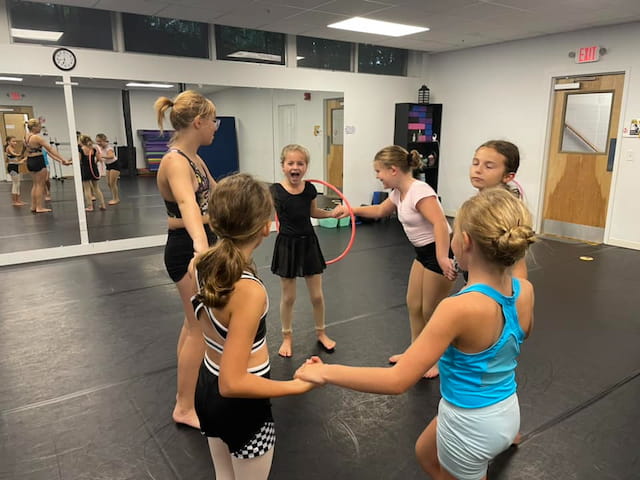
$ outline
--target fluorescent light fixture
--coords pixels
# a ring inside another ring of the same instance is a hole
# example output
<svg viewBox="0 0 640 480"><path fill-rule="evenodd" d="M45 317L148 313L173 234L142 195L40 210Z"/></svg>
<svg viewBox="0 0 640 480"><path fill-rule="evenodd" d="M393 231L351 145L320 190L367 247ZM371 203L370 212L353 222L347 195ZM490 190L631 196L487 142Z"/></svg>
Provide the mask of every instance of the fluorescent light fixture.
<svg viewBox="0 0 640 480"><path fill-rule="evenodd" d="M80 83L71 81L67 83L63 81L56 81L55 84L58 85L64 86L65 85L76 86L80 85L78 84Z"/></svg>
<svg viewBox="0 0 640 480"><path fill-rule="evenodd" d="M19 82L23 81L23 78L18 77L0 76L0 81L4 81Z"/></svg>
<svg viewBox="0 0 640 480"><path fill-rule="evenodd" d="M333 28L359 32L398 37L431 30L426 27L411 26L402 24L369 19L361 17L354 17L349 19L328 25L329 28Z"/></svg>
<svg viewBox="0 0 640 480"><path fill-rule="evenodd" d="M11 35L15 38L19 38L35 40L50 41L54 42L58 41L64 32L51 31L39 30L25 29L11 28Z"/></svg>
<svg viewBox="0 0 640 480"><path fill-rule="evenodd" d="M281 56L279 55L263 53L246 51L237 51L228 55L228 57L236 58L249 59L262 60L266 61L281 62Z"/></svg>
<svg viewBox="0 0 640 480"><path fill-rule="evenodd" d="M0 112L13 112L14 110L15 109L9 108L0 108Z"/></svg>
<svg viewBox="0 0 640 480"><path fill-rule="evenodd" d="M172 88L175 86L171 84L150 83L130 82L125 85L128 87L152 88Z"/></svg>
<svg viewBox="0 0 640 480"><path fill-rule="evenodd" d="M297 56L296 59L296 60L300 61L298 60L302 60L306 58L303 56Z"/></svg>
<svg viewBox="0 0 640 480"><path fill-rule="evenodd" d="M558 84L554 85L554 90L565 90L580 89L580 83L578 82L574 82L576 83L572 83Z"/></svg>

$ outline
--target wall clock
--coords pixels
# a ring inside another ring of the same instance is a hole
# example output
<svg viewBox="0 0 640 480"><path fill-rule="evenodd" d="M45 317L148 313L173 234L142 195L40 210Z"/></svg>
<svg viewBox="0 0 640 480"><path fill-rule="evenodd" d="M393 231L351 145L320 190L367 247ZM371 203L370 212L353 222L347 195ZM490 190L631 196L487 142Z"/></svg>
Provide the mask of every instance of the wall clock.
<svg viewBox="0 0 640 480"><path fill-rule="evenodd" d="M60 69L64 71L69 71L73 69L76 65L77 60L75 54L70 50L66 48L57 48L53 53L53 61L55 66Z"/></svg>

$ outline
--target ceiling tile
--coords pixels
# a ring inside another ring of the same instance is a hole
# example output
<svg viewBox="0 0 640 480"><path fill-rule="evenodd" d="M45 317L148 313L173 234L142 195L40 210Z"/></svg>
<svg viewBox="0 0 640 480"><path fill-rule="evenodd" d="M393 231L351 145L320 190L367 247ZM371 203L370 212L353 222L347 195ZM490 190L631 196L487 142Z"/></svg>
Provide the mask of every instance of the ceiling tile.
<svg viewBox="0 0 640 480"><path fill-rule="evenodd" d="M156 13L158 16L168 18L173 18L209 23L216 23L217 18L225 14L228 10L198 7L194 7L183 5L170 5Z"/></svg>
<svg viewBox="0 0 640 480"><path fill-rule="evenodd" d="M254 4L237 9L234 9L230 12L216 19L216 23L223 25L235 26L249 28L258 28L291 16L300 13L300 9L284 6L258 4Z"/></svg>
<svg viewBox="0 0 640 480"><path fill-rule="evenodd" d="M170 2L155 0L138 0L134 1L128 0L101 0L97 3L96 8L104 9L113 11L139 14L144 15L156 15L157 12L167 7Z"/></svg>
<svg viewBox="0 0 640 480"><path fill-rule="evenodd" d="M262 3L276 5L292 6L297 8L310 9L329 3L332 3L332 0L258 0Z"/></svg>
<svg viewBox="0 0 640 480"><path fill-rule="evenodd" d="M337 14L350 16L366 16L374 12L378 12L383 10L392 8L393 4L364 0L335 0L318 7L314 10Z"/></svg>

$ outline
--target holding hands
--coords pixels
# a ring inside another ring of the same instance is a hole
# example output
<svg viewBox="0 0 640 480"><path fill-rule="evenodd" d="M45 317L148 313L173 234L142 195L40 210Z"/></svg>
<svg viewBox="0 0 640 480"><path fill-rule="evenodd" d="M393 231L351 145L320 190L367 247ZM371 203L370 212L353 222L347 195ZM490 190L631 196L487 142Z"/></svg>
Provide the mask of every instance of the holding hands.
<svg viewBox="0 0 640 480"><path fill-rule="evenodd" d="M344 205L340 204L335 207L332 212L333 213L333 217L336 218L341 219L350 216L350 213L348 208Z"/></svg>
<svg viewBox="0 0 640 480"><path fill-rule="evenodd" d="M447 279L452 281L456 279L457 275L457 270L453 259L448 257L441 258L437 259L439 265L443 272L443 274Z"/></svg>
<svg viewBox="0 0 640 480"><path fill-rule="evenodd" d="M324 367L323 361L317 356L314 356L306 360L306 362L298 368L294 375L294 378L315 384L317 386L326 384L322 374Z"/></svg>

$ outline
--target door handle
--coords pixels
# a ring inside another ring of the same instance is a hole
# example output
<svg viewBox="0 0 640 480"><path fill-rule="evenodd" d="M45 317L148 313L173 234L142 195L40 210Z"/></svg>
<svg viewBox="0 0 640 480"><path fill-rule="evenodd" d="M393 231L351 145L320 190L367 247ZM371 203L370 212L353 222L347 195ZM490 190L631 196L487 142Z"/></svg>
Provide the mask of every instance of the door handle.
<svg viewBox="0 0 640 480"><path fill-rule="evenodd" d="M609 148L606 172L612 172L613 170L614 161L615 155L615 151L617 140L616 138L612 138L610 139Z"/></svg>

